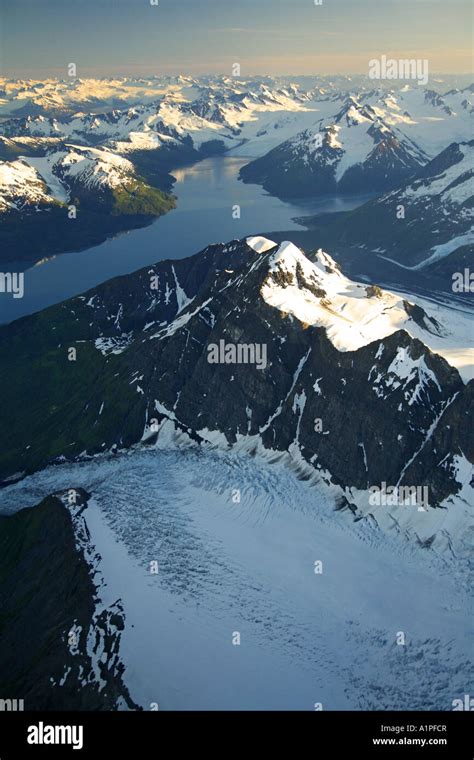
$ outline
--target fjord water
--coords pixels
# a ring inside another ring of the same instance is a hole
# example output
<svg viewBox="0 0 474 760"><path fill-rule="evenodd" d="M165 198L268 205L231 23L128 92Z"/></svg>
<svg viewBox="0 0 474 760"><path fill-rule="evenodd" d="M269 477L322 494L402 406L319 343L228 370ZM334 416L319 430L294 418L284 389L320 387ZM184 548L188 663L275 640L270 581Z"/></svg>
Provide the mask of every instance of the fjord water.
<svg viewBox="0 0 474 760"><path fill-rule="evenodd" d="M216 157L203 160L196 164L173 171L176 181L173 191L177 198L177 208L147 227L125 233L86 250L54 256L27 270L24 276L24 297L16 299L5 293L0 299L0 322L8 322L85 291L115 276L129 273L149 264L165 259L178 259L194 254L209 245L272 230L302 229L293 221L293 217L349 209L361 204L366 198L322 198L286 203L265 193L260 186L244 184L238 180L239 171L249 158ZM22 270L11 261L8 266L8 271ZM240 208L240 218L236 218L233 209L237 204Z"/></svg>

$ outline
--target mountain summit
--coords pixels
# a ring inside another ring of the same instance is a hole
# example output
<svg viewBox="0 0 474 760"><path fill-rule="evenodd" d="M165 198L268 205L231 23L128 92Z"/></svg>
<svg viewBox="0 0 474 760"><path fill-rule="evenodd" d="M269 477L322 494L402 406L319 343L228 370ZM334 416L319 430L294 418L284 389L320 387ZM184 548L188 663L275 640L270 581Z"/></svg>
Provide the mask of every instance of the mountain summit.
<svg viewBox="0 0 474 760"><path fill-rule="evenodd" d="M312 127L301 132L241 169L241 178L246 182L255 182L263 185L266 190L281 197L294 197L347 193L383 191L395 187L428 161L428 156L405 134L396 126L390 125L369 105L361 105L354 97L350 97L332 120L322 120Z"/></svg>
<svg viewBox="0 0 474 760"><path fill-rule="evenodd" d="M469 490L468 463L474 456L467 420L474 382L469 380L469 350L461 346L467 335L445 309L432 313L401 296L348 280L329 256L320 249L308 257L289 241L278 245L264 238L255 237L209 247L189 259L163 262L110 281L85 294L1 328L0 337L5 347L0 386L3 394L1 476L5 483L51 463L142 445L208 445L289 456L308 477L318 477L335 489L351 509L367 511L368 488L382 483L426 487L431 509ZM252 361L252 350L265 353L265 363ZM220 360L211 362L208 357L215 346Z"/></svg>

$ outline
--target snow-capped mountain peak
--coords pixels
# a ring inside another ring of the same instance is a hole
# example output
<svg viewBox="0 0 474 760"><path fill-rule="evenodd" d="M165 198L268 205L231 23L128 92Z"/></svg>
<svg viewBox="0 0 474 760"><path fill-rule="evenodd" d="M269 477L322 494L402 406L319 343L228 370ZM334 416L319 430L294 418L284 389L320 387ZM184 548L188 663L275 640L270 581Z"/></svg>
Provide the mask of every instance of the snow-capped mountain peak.
<svg viewBox="0 0 474 760"><path fill-rule="evenodd" d="M87 148L75 145L68 145L66 151L53 154L51 160L55 168L55 173L61 176L80 180L85 187L102 187L115 188L128 181L135 171L131 162L107 149Z"/></svg>
<svg viewBox="0 0 474 760"><path fill-rule="evenodd" d="M396 186L428 161L428 155L395 125L391 125L384 117L384 111L350 97L332 119L324 118L282 143L265 155L251 162L241 169L241 178L247 182L256 182L263 185L265 189L281 197L295 197L342 192L385 190Z"/></svg>
<svg viewBox="0 0 474 760"><path fill-rule="evenodd" d="M48 349L63 356L64 344L58 345L57 323L74 332L76 342L89 344L94 372L85 373L68 420L68 439L65 444L63 416L55 420L47 450L29 451L30 429L17 444L23 470L36 467L47 457L99 452L114 446L126 447L155 439L165 442L184 434L196 441L225 446L240 445L290 453L305 471L339 484L350 501L369 486L378 483L426 483L431 490L430 504L438 504L465 485L454 469L463 452L469 459L470 445L464 423L473 387L454 369L465 335L449 321L449 308L437 318L417 304L373 286L357 283L344 276L324 250L307 255L289 240L277 245L263 237L211 246L190 259L163 261L108 283L49 310L43 338ZM31 336L39 326L35 315L21 322L25 376L31 377ZM0 474L5 479L19 470L11 455ZM124 403L130 411L125 427L122 416L109 411ZM239 349L247 351L260 348L262 361L254 361L251 352L239 357ZM209 358L217 348L226 350L217 362ZM55 385L49 391L52 403L58 392ZM460 361L467 370L468 354ZM314 419L324 424L316 431Z"/></svg>
<svg viewBox="0 0 474 760"><path fill-rule="evenodd" d="M89 148L73 145L67 145L64 150L53 151L42 157L23 157L13 162L0 162L0 211L10 211L16 209L30 208L69 201L72 184L90 190L114 189L129 183L136 173L131 162L106 149Z"/></svg>
<svg viewBox="0 0 474 760"><path fill-rule="evenodd" d="M461 325L457 325L455 318L449 319L447 314L443 314L442 321L423 308L398 295L375 286L355 282L343 275L335 261L321 249L314 253L311 260L296 246L289 241L282 242L276 251L272 252L273 242L268 240L268 269L260 290L261 296L267 304L279 310L285 316L290 315L295 318L304 326L324 327L328 338L340 352L354 351L377 340L383 339L403 329L412 337L421 341L434 352L444 356L448 362L457 367L467 379L471 376L472 354L468 348L469 340ZM261 250L265 250L265 239L261 238L259 244Z"/></svg>

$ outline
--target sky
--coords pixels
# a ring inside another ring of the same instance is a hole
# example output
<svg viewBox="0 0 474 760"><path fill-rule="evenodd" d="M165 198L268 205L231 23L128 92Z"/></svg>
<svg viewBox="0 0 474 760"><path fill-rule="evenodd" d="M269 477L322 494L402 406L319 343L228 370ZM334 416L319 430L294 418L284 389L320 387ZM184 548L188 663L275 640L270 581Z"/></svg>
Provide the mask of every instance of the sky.
<svg viewBox="0 0 474 760"><path fill-rule="evenodd" d="M369 59L381 57L428 59L431 73L472 73L473 6L470 0L322 0L322 5L316 5L314 0L157 0L115 0L0 0L0 75L10 77L44 78L49 76L66 77L68 63L75 63L78 77L100 77L130 75L196 74L213 73L232 75L232 64L239 63L242 77L248 75L367 73Z"/></svg>

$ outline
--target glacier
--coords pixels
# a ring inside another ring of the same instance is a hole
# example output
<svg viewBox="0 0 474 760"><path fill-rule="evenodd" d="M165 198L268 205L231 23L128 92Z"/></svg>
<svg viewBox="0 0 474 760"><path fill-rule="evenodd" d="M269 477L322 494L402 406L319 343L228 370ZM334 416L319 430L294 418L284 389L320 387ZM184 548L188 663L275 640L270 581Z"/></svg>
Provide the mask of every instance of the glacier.
<svg viewBox="0 0 474 760"><path fill-rule="evenodd" d="M2 490L0 510L4 515L34 504L51 492L82 487L92 496L83 514L100 566L90 568L104 577L97 604L109 604L121 600L125 616L120 655L125 667L124 680L134 701L146 709L170 710L315 710L451 710L453 701L468 692L474 671L472 652L473 599L470 560L424 547L400 534L381 529L370 515L356 521L349 510L340 511L328 491L299 478L279 461L273 463L231 452L197 448L176 450L136 450L48 468Z"/></svg>

